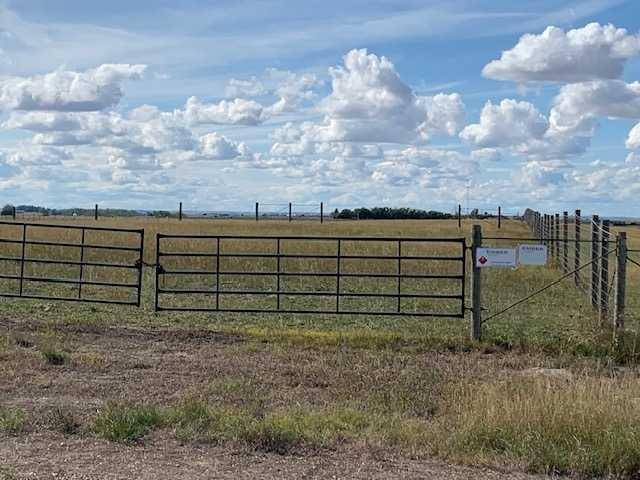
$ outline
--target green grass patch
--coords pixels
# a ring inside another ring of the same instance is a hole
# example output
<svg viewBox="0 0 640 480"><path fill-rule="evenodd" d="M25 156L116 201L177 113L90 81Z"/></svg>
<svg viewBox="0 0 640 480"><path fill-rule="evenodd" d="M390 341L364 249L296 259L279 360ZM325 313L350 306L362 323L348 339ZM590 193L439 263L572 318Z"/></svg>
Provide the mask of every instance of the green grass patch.
<svg viewBox="0 0 640 480"><path fill-rule="evenodd" d="M415 332L410 330L406 332L371 328L345 328L322 330L315 328L288 328L248 327L239 329L236 333L242 333L255 340L266 342L278 343L290 346L309 348L321 348L342 347L373 350L380 350L384 349L418 351L441 350L465 350L472 342L449 329L427 331L423 330Z"/></svg>
<svg viewBox="0 0 640 480"><path fill-rule="evenodd" d="M58 366L62 365L66 363L68 359L68 357L66 353L56 349L54 347L46 346L41 351L41 356L47 363L51 365Z"/></svg>
<svg viewBox="0 0 640 480"><path fill-rule="evenodd" d="M92 430L101 437L111 441L122 443L134 443L139 441L153 429L162 426L165 422L165 415L162 410L155 406L146 404L138 405L132 405L116 403L111 403L104 406L98 413L93 423Z"/></svg>
<svg viewBox="0 0 640 480"><path fill-rule="evenodd" d="M26 414L22 409L16 408L10 408L0 407L0 432L11 435L17 435L25 430L26 423Z"/></svg>
<svg viewBox="0 0 640 480"><path fill-rule="evenodd" d="M168 423L174 426L178 438L183 441L192 441L214 443L234 442L244 444L255 450L285 454L301 448L326 448L342 440L355 437L371 423L365 413L348 407L316 410L298 408L275 411L262 416L256 416L246 409L209 404L204 399L190 398L183 401L171 410L168 416Z"/></svg>

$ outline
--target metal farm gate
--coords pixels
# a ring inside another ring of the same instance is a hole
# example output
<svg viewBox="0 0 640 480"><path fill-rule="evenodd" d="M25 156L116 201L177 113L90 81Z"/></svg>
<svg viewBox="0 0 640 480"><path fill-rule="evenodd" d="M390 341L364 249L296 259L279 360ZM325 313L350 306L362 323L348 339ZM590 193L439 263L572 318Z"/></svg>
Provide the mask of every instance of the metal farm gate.
<svg viewBox="0 0 640 480"><path fill-rule="evenodd" d="M273 313L356 314L463 318L465 313L466 240L462 238L279 236L212 235L174 235L156 234L156 278L155 311L181 311Z"/></svg>
<svg viewBox="0 0 640 480"><path fill-rule="evenodd" d="M5 297L133 305L140 305L144 235L144 229L130 229L9 222L0 222L0 296Z"/></svg>

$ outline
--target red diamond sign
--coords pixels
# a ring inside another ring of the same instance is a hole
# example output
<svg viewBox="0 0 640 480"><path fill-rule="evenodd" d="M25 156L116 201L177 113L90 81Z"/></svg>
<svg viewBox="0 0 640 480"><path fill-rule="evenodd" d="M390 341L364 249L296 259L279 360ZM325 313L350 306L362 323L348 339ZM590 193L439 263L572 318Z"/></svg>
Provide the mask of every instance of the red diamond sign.
<svg viewBox="0 0 640 480"><path fill-rule="evenodd" d="M476 251L476 267L509 267L511 268L516 267L516 250L513 248L478 248Z"/></svg>

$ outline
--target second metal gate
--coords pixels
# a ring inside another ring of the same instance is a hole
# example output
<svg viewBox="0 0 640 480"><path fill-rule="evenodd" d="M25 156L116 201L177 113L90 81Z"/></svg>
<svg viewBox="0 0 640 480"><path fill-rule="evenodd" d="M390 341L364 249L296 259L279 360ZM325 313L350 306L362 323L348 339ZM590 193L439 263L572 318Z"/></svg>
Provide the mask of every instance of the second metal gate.
<svg viewBox="0 0 640 480"><path fill-rule="evenodd" d="M358 314L464 318L466 243L464 238L277 236L217 235L209 236L156 234L156 277L155 310L160 311L193 311L275 313Z"/></svg>

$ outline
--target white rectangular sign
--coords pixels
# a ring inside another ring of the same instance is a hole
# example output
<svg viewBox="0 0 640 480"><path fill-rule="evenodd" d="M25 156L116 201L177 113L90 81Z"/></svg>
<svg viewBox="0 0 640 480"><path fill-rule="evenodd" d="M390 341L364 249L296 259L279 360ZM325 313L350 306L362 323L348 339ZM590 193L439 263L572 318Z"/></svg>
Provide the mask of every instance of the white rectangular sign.
<svg viewBox="0 0 640 480"><path fill-rule="evenodd" d="M518 249L518 263L522 265L546 265L547 261L547 246L543 245L520 245Z"/></svg>
<svg viewBox="0 0 640 480"><path fill-rule="evenodd" d="M512 248L478 248L476 252L476 267L516 267L516 249Z"/></svg>

